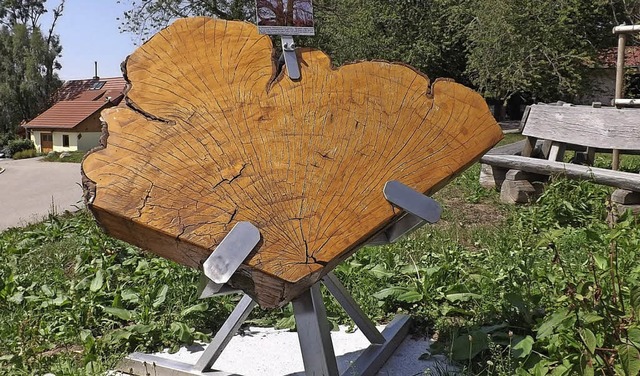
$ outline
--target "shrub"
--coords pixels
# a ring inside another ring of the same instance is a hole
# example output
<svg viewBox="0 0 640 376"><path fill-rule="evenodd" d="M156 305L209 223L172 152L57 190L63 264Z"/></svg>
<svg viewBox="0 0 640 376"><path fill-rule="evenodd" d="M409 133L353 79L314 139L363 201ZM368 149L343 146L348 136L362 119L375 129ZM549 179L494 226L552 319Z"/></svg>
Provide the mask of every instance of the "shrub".
<svg viewBox="0 0 640 376"><path fill-rule="evenodd" d="M15 159L23 159L36 157L38 154L36 150L34 149L30 149L26 150L23 150L13 154L12 158Z"/></svg>
<svg viewBox="0 0 640 376"><path fill-rule="evenodd" d="M35 149L35 146L31 140L25 139L15 139L17 140L13 140L9 141L8 146L9 150L9 154L13 157L13 155L19 152L32 149Z"/></svg>
<svg viewBox="0 0 640 376"><path fill-rule="evenodd" d="M10 133L0 133L0 150L5 146L7 146L9 142L13 139L13 135Z"/></svg>

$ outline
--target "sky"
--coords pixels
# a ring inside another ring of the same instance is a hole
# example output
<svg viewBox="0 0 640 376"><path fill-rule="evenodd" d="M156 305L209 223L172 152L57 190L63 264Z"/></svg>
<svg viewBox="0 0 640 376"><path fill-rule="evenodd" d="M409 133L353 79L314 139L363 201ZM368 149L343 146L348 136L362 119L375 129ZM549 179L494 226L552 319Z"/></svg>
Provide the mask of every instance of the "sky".
<svg viewBox="0 0 640 376"><path fill-rule="evenodd" d="M135 36L128 33L122 35L118 29L121 21L117 20L118 16L121 20L123 12L127 9L126 5L120 4L115 0L66 0L63 15L59 18L55 31L61 37L62 56L59 60L63 68L58 73L61 79L65 80L90 78L94 76L94 61L98 61L98 76L103 77L110 77L121 76L120 63L135 50L134 40ZM50 23L50 17L42 19L42 30L48 30ZM50 9L58 5L60 0L48 0L46 6Z"/></svg>

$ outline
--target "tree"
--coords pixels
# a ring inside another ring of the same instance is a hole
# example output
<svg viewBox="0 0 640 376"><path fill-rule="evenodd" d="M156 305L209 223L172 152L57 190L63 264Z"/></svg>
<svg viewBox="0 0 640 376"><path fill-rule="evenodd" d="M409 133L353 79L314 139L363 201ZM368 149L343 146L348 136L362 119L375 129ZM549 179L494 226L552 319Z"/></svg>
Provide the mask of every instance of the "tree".
<svg viewBox="0 0 640 376"><path fill-rule="evenodd" d="M505 101L517 91L545 100L572 99L590 89L589 69L597 64L598 56L603 49L616 46L611 30L616 24L640 19L640 0L424 0L402 1L374 0L314 0L316 36L312 38L298 38L298 44L316 47L326 51L337 65L363 59L381 59L405 62L417 68L432 78L449 77L480 90L487 97ZM253 1L213 1L149 0L139 4L129 13L124 25L133 31L147 19L153 19L155 23L145 24L149 33L165 25L174 17L199 14L231 18L253 19ZM213 10L227 9L242 2L243 11L236 17L227 11L217 15Z"/></svg>
<svg viewBox="0 0 640 376"><path fill-rule="evenodd" d="M255 0L126 0L130 9L124 12L124 18L121 28L121 32L129 32L146 39L165 26L173 19L194 16L206 16L224 19L252 20L255 16Z"/></svg>
<svg viewBox="0 0 640 376"><path fill-rule="evenodd" d="M311 9L312 7L311 0L256 0L257 12L257 21L259 25L295 26L303 26L308 27L313 26Z"/></svg>
<svg viewBox="0 0 640 376"><path fill-rule="evenodd" d="M39 21L41 16L47 11L44 5L46 0L6 0L1 3L0 14L0 89L0 133L14 133L21 122L30 120L50 106L55 92L62 85L55 71L61 68L57 59L61 51L59 38L54 32L56 24L63 11L64 0L53 10L53 20L46 33L43 33Z"/></svg>
<svg viewBox="0 0 640 376"><path fill-rule="evenodd" d="M589 69L597 64L598 54L604 49L615 45L611 30L615 23L610 6L606 1L596 0L557 1L553 0L476 0L474 19L467 29L468 63L468 73L473 84L488 97L505 100L517 92L527 92L546 100L572 99L579 93L589 89Z"/></svg>

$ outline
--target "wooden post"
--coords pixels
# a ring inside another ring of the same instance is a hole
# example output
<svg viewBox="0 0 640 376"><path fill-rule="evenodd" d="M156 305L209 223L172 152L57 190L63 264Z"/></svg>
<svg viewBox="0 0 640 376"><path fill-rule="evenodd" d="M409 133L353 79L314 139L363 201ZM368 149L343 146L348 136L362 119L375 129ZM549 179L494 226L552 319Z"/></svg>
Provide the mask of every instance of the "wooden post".
<svg viewBox="0 0 640 376"><path fill-rule="evenodd" d="M618 49L617 53L616 74L616 78L615 95L614 102L619 99L623 99L624 95L624 87L625 79L624 75L625 69L625 57L627 34L623 32L618 35ZM614 149L612 152L612 170L618 170L619 168L620 154L618 149ZM620 107L617 104L616 107Z"/></svg>
<svg viewBox="0 0 640 376"><path fill-rule="evenodd" d="M615 99L622 99L624 96L624 88L625 56L627 34L621 32L618 36L618 48L617 53L616 74Z"/></svg>

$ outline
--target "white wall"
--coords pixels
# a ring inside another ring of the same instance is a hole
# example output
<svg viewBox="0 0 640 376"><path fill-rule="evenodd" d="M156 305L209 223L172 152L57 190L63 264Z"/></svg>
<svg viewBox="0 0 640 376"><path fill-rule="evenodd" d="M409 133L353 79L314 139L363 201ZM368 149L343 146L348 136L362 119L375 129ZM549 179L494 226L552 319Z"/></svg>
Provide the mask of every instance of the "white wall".
<svg viewBox="0 0 640 376"><path fill-rule="evenodd" d="M40 131L35 131L33 130L30 132L31 134L30 140L34 143L35 147L35 148L38 152L42 152L40 142Z"/></svg>
<svg viewBox="0 0 640 376"><path fill-rule="evenodd" d="M78 151L78 144L77 133L73 132L59 132L53 131L53 151L57 152L70 151ZM68 135L69 139L69 147L63 147L63 135Z"/></svg>
<svg viewBox="0 0 640 376"><path fill-rule="evenodd" d="M77 142L77 150L88 151L99 145L100 135L101 137L101 132L82 132L81 137ZM77 138L77 134L75 137Z"/></svg>
<svg viewBox="0 0 640 376"><path fill-rule="evenodd" d="M101 132L84 132L80 133L76 132L68 132L70 131L63 132L53 131L53 151L59 152L68 151L88 151L99 145L99 143ZM34 130L30 130L31 135L30 138L38 152L42 152L41 145L41 136L42 131ZM63 135L69 135L69 147L63 147ZM79 133L82 136L78 139ZM48 131L44 133L51 133Z"/></svg>

